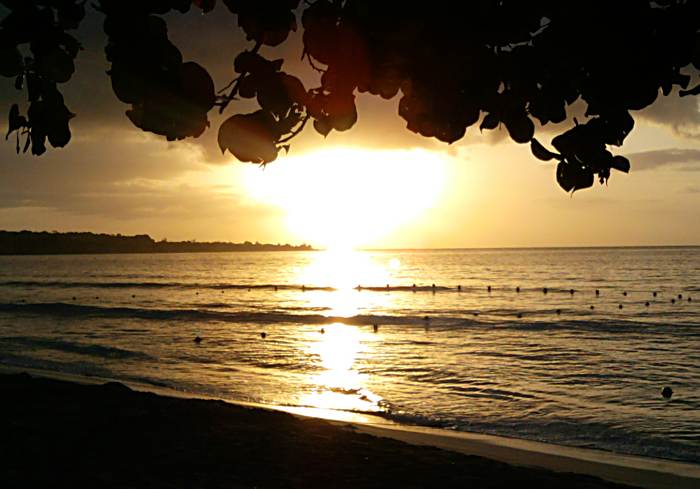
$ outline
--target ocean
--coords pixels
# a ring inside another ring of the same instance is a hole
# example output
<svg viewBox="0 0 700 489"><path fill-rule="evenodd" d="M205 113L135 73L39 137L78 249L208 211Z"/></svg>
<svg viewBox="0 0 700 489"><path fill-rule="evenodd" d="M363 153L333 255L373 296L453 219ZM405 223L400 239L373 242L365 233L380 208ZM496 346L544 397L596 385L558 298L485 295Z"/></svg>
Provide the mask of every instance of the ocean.
<svg viewBox="0 0 700 489"><path fill-rule="evenodd" d="M103 255L0 256L0 365L114 379L188 393L271 405L375 415L395 422L485 433L639 455L700 463L700 247L620 248L271 252ZM660 394L666 385L674 390L670 400Z"/></svg>

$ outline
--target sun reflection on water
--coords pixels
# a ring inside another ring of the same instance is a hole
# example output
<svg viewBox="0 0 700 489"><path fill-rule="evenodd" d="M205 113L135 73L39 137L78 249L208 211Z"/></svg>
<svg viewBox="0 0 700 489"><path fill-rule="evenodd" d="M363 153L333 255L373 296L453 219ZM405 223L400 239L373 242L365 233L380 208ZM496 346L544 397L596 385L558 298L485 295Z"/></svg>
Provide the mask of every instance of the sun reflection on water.
<svg viewBox="0 0 700 489"><path fill-rule="evenodd" d="M357 327L338 323L334 323L324 327L324 332L315 334L316 338L310 338L308 353L317 357L320 365L324 370L310 379L310 383L314 386L312 392L303 396L300 400L303 405L324 409L344 410L368 412L381 412L381 398L365 388L366 374L360 373L356 367L358 356L371 354L370 344L371 340L370 333L365 333Z"/></svg>
<svg viewBox="0 0 700 489"><path fill-rule="evenodd" d="M318 287L331 287L336 290L330 294L326 291L308 291L305 296L312 307L324 307L329 309L326 315L336 317L350 317L361 313L361 309L368 299L367 294L363 294L355 288L359 286L382 286L392 282L393 273L399 268L400 262L394 258L386 263L382 263L366 253L341 248L328 250L316 254L312 262L298 271L296 281L303 285L312 285ZM372 305L388 307L392 299L390 296L376 295L371 299L379 302Z"/></svg>

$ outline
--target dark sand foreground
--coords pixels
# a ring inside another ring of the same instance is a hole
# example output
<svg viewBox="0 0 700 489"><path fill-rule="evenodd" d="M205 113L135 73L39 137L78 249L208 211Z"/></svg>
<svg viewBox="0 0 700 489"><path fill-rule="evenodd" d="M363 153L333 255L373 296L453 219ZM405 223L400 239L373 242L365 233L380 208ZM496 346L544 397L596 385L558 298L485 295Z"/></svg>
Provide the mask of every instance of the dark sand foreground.
<svg viewBox="0 0 700 489"><path fill-rule="evenodd" d="M52 487L81 488L221 488L250 487L337 488L341 487L372 488L412 487L419 488L627 488L591 477L516 467L484 458L464 455L435 448L413 446L394 440L369 436L317 419L301 419L288 414L227 404L221 401L181 399L133 391L121 384L87 385L21 375L0 375L0 486L5 488Z"/></svg>

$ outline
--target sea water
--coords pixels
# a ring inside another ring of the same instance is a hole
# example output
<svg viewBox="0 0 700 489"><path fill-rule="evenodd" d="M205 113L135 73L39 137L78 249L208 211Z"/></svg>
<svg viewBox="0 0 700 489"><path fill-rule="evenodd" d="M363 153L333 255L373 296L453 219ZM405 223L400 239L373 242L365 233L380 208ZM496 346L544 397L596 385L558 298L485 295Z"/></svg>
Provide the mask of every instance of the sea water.
<svg viewBox="0 0 700 489"><path fill-rule="evenodd" d="M373 414L400 422L501 435L631 454L700 462L700 248L644 248L350 251L44 256L0 256L0 364L111 378L242 401ZM674 389L670 400L660 396L665 385Z"/></svg>

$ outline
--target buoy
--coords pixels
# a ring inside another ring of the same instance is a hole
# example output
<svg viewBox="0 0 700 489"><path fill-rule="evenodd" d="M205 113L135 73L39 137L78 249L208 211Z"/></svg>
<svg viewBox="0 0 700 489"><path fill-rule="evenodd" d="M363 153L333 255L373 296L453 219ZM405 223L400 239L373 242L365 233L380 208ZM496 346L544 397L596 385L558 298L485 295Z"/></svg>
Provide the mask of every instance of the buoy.
<svg viewBox="0 0 700 489"><path fill-rule="evenodd" d="M575 292L574 289L570 289L570 294L573 295L574 295Z"/></svg>
<svg viewBox="0 0 700 489"><path fill-rule="evenodd" d="M516 288L516 293L520 293L520 288L518 285Z"/></svg>
<svg viewBox="0 0 700 489"><path fill-rule="evenodd" d="M325 334L325 329L323 328L321 328L320 332L321 334Z"/></svg>
<svg viewBox="0 0 700 489"><path fill-rule="evenodd" d="M518 313L517 316L517 318L522 318L522 313Z"/></svg>
<svg viewBox="0 0 700 489"><path fill-rule="evenodd" d="M590 309L593 310L595 309L595 306L594 305L590 305Z"/></svg>
<svg viewBox="0 0 700 489"><path fill-rule="evenodd" d="M645 302L645 306L648 307L650 306L650 304L647 300L647 302Z"/></svg>
<svg viewBox="0 0 700 489"><path fill-rule="evenodd" d="M652 295L654 296L652 297L657 297L657 293L655 290Z"/></svg>
<svg viewBox="0 0 700 489"><path fill-rule="evenodd" d="M678 298L679 300L683 298L682 294L678 294Z"/></svg>
<svg viewBox="0 0 700 489"><path fill-rule="evenodd" d="M200 336L196 336L194 339L194 342L198 344L202 342L203 341L201 337Z"/></svg>
<svg viewBox="0 0 700 489"><path fill-rule="evenodd" d="M488 286L487 287L487 292L488 292L490 293L492 289L490 285Z"/></svg>
<svg viewBox="0 0 700 489"><path fill-rule="evenodd" d="M424 316L424 321L428 321L430 320L429 316Z"/></svg>
<svg viewBox="0 0 700 489"><path fill-rule="evenodd" d="M675 300L673 297L671 300L672 305L673 304L675 304Z"/></svg>
<svg viewBox="0 0 700 489"><path fill-rule="evenodd" d="M543 290L543 294L547 294L548 292L548 291L547 287L544 287Z"/></svg>
<svg viewBox="0 0 700 489"><path fill-rule="evenodd" d="M72 299L73 301L77 300L75 296L73 296Z"/></svg>
<svg viewBox="0 0 700 489"><path fill-rule="evenodd" d="M557 309L556 312L557 315L560 315L562 311L560 310L562 309Z"/></svg>
<svg viewBox="0 0 700 489"><path fill-rule="evenodd" d="M95 296L95 299L98 300L99 300L99 296Z"/></svg>
<svg viewBox="0 0 700 489"><path fill-rule="evenodd" d="M479 312L474 312L473 315L475 317L479 315Z"/></svg>
<svg viewBox="0 0 700 489"><path fill-rule="evenodd" d="M623 296L627 296L627 292L625 291L623 291Z"/></svg>
<svg viewBox="0 0 700 489"><path fill-rule="evenodd" d="M436 286L433 282L432 287L434 290L436 287Z"/></svg>
<svg viewBox="0 0 700 489"><path fill-rule="evenodd" d="M619 304L619 309L623 309L623 305L621 304Z"/></svg>
<svg viewBox="0 0 700 489"><path fill-rule="evenodd" d="M463 290L462 289L461 285L458 285L457 290L459 291Z"/></svg>
<svg viewBox="0 0 700 489"><path fill-rule="evenodd" d="M692 298L690 297L688 297L687 300L688 302L692 302Z"/></svg>
<svg viewBox="0 0 700 489"><path fill-rule="evenodd" d="M600 294L600 293L599 289L596 289L595 294L597 296L601 295Z"/></svg>
<svg viewBox="0 0 700 489"><path fill-rule="evenodd" d="M663 388L661 392L662 396L666 399L670 399L672 397L673 393L673 389L668 386L667 386Z"/></svg>
<svg viewBox="0 0 700 489"><path fill-rule="evenodd" d="M130 297L135 298L136 297L135 294L131 294L133 295Z"/></svg>
<svg viewBox="0 0 700 489"><path fill-rule="evenodd" d="M375 333L378 332L379 327L378 326L377 324L373 324L373 330Z"/></svg>
<svg viewBox="0 0 700 489"><path fill-rule="evenodd" d="M265 332L261 332L260 335L262 339L265 339L267 335L266 334Z"/></svg>

